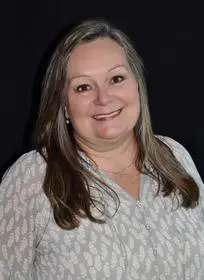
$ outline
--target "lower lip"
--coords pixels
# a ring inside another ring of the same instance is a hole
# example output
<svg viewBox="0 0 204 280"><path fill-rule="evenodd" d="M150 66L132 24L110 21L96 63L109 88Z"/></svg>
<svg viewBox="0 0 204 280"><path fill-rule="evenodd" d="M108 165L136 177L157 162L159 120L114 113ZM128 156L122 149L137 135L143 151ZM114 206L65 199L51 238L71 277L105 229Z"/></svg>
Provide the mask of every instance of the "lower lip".
<svg viewBox="0 0 204 280"><path fill-rule="evenodd" d="M118 113L113 115L114 116L109 116L98 119L94 119L97 121L105 121L116 118L118 116L119 116L122 110L121 108L119 111L118 109Z"/></svg>

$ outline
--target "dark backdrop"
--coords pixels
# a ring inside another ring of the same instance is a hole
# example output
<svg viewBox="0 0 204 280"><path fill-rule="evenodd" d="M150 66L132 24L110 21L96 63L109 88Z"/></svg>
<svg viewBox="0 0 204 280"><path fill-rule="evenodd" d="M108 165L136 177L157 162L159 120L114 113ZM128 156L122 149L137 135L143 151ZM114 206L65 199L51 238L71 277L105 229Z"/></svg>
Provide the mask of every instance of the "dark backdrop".
<svg viewBox="0 0 204 280"><path fill-rule="evenodd" d="M171 1L118 1L108 1L40 0L29 1L25 0L18 1L2 0L0 10L0 81L1 85L0 102L0 176L20 154L30 149L30 136L35 122L40 92L40 84L49 55L56 42L56 38L63 29L90 17L103 17L110 20L129 35L134 42L137 50L143 58L146 70L146 76L149 93L149 98L153 127L155 133L169 136L182 143L190 152L203 179L204 177L204 165L203 161L204 149L203 144L204 136L202 118L203 120L203 69L202 56L203 50L202 45L203 29L202 8L196 1L177 1L178 3Z"/></svg>

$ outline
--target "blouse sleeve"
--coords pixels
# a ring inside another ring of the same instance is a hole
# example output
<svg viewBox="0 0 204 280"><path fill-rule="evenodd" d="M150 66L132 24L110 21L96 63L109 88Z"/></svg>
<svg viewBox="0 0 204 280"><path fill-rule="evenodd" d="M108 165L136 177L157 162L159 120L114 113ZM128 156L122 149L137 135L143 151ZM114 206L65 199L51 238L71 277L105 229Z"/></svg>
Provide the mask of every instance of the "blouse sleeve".
<svg viewBox="0 0 204 280"><path fill-rule="evenodd" d="M31 152L24 155L13 164L9 170L4 176L0 186L0 280L13 279L17 280L20 279L32 279L32 272L35 255L35 248L38 241L38 237L41 233L36 231L40 228L36 222L37 214L37 210L40 206L41 187L42 179L40 175L43 171L40 173L41 162L37 162L37 156L35 152Z"/></svg>
<svg viewBox="0 0 204 280"><path fill-rule="evenodd" d="M158 137L165 142L171 149L175 156L185 169L188 173L190 175L191 175L197 184L199 188L200 194L199 203L199 207L201 207L201 208L203 219L204 221L204 185L193 160L190 154L183 145L182 145L176 141L169 137L160 137L162 136Z"/></svg>

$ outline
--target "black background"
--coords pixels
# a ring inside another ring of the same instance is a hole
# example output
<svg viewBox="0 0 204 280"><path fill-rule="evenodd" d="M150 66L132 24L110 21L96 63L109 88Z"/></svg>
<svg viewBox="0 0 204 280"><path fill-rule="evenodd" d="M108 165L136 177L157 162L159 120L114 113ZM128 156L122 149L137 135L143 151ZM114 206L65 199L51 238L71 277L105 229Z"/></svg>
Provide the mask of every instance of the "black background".
<svg viewBox="0 0 204 280"><path fill-rule="evenodd" d="M202 159L204 154L203 110L203 48L202 43L204 19L203 19L201 3L184 1L101 1L37 0L33 1L25 0L17 1L1 0L0 9L0 81L1 85L0 100L0 176L4 173L6 169L17 157L30 148L30 138L36 117L40 93L40 84L48 58L58 36L63 29L72 26L82 20L95 17L103 17L110 20L130 36L133 41L138 52L143 58L146 70L145 74L149 92L149 100L154 132L171 137L183 144L191 154L203 179L204 177L204 164Z"/></svg>

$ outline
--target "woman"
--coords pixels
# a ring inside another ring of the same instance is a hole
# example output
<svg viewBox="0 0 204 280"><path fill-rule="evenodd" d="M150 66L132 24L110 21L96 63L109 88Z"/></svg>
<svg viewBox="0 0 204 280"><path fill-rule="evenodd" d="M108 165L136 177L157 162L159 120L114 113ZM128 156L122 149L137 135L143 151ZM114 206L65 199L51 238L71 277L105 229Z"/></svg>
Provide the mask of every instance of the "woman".
<svg viewBox="0 0 204 280"><path fill-rule="evenodd" d="M141 60L126 35L105 21L91 19L76 27L62 40L51 59L44 81L39 116L36 127L34 150L22 156L10 169L4 177L0 188L1 214L1 236L0 267L1 279L158 279L204 279L204 260L203 185L189 153L178 143L172 139L153 135L150 120Z"/></svg>

